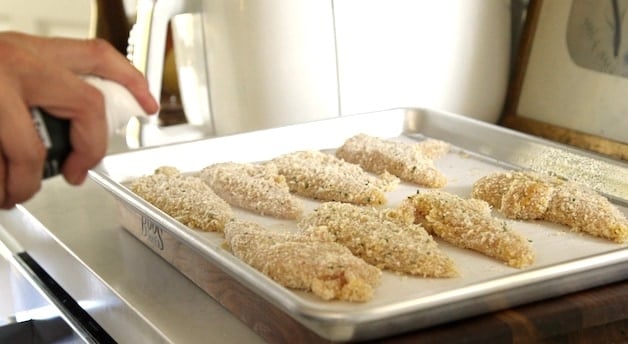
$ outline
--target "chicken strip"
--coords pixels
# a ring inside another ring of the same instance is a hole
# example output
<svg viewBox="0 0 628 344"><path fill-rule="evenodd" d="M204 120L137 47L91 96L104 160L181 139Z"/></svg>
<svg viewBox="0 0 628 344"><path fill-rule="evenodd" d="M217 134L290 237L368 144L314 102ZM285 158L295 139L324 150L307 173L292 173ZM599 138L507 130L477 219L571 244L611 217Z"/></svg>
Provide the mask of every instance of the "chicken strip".
<svg viewBox="0 0 628 344"><path fill-rule="evenodd" d="M483 177L473 184L472 197L484 200L509 218L527 220L543 220L568 226L574 231L581 232L620 243L628 241L628 221L623 213L606 198L586 186L533 172L525 171L510 171L496 173Z"/></svg>
<svg viewBox="0 0 628 344"><path fill-rule="evenodd" d="M237 257L285 287L302 290L310 291L325 300L336 299L355 302L365 302L372 299L375 287L379 284L381 276L381 270L356 257L346 248L334 242L321 242L298 234L282 232L272 232L268 231L258 224L247 221L236 220L228 222L225 228L226 245Z"/></svg>
<svg viewBox="0 0 628 344"><path fill-rule="evenodd" d="M409 197L403 201L399 208L403 213L414 213L414 222L420 224L431 233L456 246L467 249L471 249L491 257L498 259L515 268L521 268L531 265L535 259L535 254L528 240L511 229L507 223L491 216L490 206L484 201L473 199L465 200L456 195L440 191L423 192Z"/></svg>
<svg viewBox="0 0 628 344"><path fill-rule="evenodd" d="M222 232L225 223L233 217L232 209L229 204L216 195L200 178L181 174L175 167L164 166L157 169L154 174L140 177L131 182L130 189L136 194L188 227L204 231Z"/></svg>
<svg viewBox="0 0 628 344"><path fill-rule="evenodd" d="M434 165L433 160L449 152L450 145L443 141L431 139L415 143L409 143L383 139L363 134L359 134L348 139L336 152L336 156L352 163L358 164L368 171L379 173L388 172L398 177L402 180L423 186L437 188L445 186L447 182L446 178Z"/></svg>
<svg viewBox="0 0 628 344"><path fill-rule="evenodd" d="M285 219L297 219L302 214L303 208L302 202L290 192L284 176L280 175L275 165L271 164L258 164L226 162L211 165L203 169L200 173L200 178L211 187L213 191L231 205L250 210L261 215L268 215Z"/></svg>
<svg viewBox="0 0 628 344"><path fill-rule="evenodd" d="M379 178L370 174L357 165L346 162L332 155L317 151L299 151L280 156L270 161L276 165L280 174L284 175L291 191L302 196L325 201L339 201L363 205L381 205L386 203L385 192L393 189L398 185L399 179L385 171Z"/></svg>
<svg viewBox="0 0 628 344"><path fill-rule="evenodd" d="M394 217L395 213L338 202L326 202L314 211L304 216L298 224L304 233L322 240L332 240L346 246L353 254L382 269L424 277L456 277L458 273L452 260L443 253L433 239L420 225L410 224L404 224L403 219Z"/></svg>

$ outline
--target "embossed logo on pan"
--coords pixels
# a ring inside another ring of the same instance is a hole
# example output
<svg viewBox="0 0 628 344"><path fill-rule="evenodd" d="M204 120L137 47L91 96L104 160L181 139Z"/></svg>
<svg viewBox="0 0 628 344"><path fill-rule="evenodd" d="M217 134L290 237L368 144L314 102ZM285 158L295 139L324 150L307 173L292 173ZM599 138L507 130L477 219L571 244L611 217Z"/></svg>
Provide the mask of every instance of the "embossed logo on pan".
<svg viewBox="0 0 628 344"><path fill-rule="evenodd" d="M163 229L156 223L146 216L142 216L142 221L141 226L142 230L142 234L147 240L150 244L160 250L164 250L164 242L162 237Z"/></svg>

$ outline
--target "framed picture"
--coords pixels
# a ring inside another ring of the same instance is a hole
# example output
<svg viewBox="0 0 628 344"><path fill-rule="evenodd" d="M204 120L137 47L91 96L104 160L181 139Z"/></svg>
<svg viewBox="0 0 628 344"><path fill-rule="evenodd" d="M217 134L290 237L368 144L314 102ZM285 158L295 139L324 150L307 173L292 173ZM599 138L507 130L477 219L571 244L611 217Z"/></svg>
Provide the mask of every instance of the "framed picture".
<svg viewBox="0 0 628 344"><path fill-rule="evenodd" d="M500 123L505 126L546 138L620 159L628 160L628 0L531 0L529 4L513 77L509 88L505 112Z"/></svg>

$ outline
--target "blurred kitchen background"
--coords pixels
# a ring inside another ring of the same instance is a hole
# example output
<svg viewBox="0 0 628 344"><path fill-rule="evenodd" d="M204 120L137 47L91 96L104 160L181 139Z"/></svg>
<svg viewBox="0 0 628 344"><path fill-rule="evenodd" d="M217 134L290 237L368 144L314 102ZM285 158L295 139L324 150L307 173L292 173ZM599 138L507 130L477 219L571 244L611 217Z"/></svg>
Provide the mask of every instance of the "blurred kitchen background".
<svg viewBox="0 0 628 344"><path fill-rule="evenodd" d="M201 4L205 15L178 15L169 25L165 42L166 53L163 63L157 60L157 75L147 70L147 77L163 105L157 121L149 124L160 129L187 123L191 125L169 130L146 130L146 123L134 123L127 132L126 144L132 148L192 138L180 133L197 131L204 136L220 135L396 107L426 107L458 113L494 123L500 117L508 81L508 61L515 55L527 0L469 0L419 1L345 0L285 3L273 0L259 4L255 2L223 0L215 1L155 1L156 13L199 11L190 4ZM102 37L112 42L122 53L127 54L129 31L136 19L138 0L30 0L15 2L0 0L0 29L23 31L47 36ZM199 70L198 59L206 62L206 70ZM163 9L167 3L183 5L167 5L181 9ZM160 30L154 29L151 35L156 36Z"/></svg>
<svg viewBox="0 0 628 344"><path fill-rule="evenodd" d="M118 15L120 10L124 11L129 21L133 21L136 10L137 0L45 0L24 0L20 1L0 0L0 31L13 30L48 36L57 36L79 38L87 38L96 35L97 16L99 7L106 8ZM119 23L122 29L124 27L123 23Z"/></svg>

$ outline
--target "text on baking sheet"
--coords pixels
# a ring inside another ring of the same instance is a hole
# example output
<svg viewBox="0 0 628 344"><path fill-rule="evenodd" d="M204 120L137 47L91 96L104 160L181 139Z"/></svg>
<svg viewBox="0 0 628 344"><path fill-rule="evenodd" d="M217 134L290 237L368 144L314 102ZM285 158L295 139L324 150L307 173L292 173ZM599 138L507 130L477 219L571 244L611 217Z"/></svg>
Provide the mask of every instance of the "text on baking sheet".
<svg viewBox="0 0 628 344"><path fill-rule="evenodd" d="M152 246L160 250L164 250L164 243L162 237L163 229L156 223L148 217L142 216L142 234Z"/></svg>

